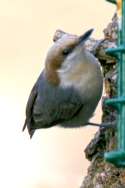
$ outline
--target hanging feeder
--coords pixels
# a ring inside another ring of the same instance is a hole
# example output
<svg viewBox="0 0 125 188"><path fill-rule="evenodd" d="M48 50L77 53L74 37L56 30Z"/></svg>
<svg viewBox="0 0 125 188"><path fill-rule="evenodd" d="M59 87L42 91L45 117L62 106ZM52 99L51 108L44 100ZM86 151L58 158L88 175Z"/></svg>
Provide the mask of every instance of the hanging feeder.
<svg viewBox="0 0 125 188"><path fill-rule="evenodd" d="M118 74L117 85L117 96L116 98L108 99L106 100L106 104L109 105L111 105L116 108L118 112L117 127L117 142L118 144L117 149L116 151L112 151L105 153L104 158L105 156L105 160L112 163L118 167L125 167L125 0L106 0L112 3L117 5L118 26L118 40L117 44L118 47L113 49L111 48L105 51L110 54L118 57L118 66L117 70Z"/></svg>

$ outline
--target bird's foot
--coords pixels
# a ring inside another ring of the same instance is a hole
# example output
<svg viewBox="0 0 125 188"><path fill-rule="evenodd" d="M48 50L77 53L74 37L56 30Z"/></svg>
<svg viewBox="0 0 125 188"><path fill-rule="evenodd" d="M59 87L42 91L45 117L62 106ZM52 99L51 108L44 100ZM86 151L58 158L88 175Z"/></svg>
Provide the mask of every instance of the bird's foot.
<svg viewBox="0 0 125 188"><path fill-rule="evenodd" d="M90 122L89 121L86 125L96 126L97 127L104 128L108 129L106 128L111 128L115 129L116 127L116 121L111 121L113 122L108 122L99 124Z"/></svg>

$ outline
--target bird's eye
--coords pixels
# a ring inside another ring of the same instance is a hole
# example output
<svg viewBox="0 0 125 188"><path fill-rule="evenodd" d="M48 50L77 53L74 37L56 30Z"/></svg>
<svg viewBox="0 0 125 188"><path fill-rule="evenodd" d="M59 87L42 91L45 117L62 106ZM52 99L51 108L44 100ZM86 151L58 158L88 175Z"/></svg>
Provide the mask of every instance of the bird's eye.
<svg viewBox="0 0 125 188"><path fill-rule="evenodd" d="M68 55L72 50L71 48L65 48L62 53L63 53L64 56Z"/></svg>

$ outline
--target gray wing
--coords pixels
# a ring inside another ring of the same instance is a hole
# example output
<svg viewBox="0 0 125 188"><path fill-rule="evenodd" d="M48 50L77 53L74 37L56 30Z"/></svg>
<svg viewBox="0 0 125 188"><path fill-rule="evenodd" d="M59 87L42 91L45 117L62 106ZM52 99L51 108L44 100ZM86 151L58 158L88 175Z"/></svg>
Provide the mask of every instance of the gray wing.
<svg viewBox="0 0 125 188"><path fill-rule="evenodd" d="M73 88L69 88L65 89L55 86L53 86L47 82L43 76L44 75L41 75L32 90L27 104L26 113L26 119L24 127L25 130L26 125L30 134L32 137L32 133L33 135L35 129L52 127L53 126L62 122L70 119L78 113L82 106L81 98L78 94Z"/></svg>

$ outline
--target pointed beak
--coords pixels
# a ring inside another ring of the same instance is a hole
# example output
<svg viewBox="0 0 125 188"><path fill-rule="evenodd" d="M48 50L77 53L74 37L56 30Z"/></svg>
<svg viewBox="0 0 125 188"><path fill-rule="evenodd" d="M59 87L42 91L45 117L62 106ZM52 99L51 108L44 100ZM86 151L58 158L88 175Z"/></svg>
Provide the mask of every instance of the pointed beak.
<svg viewBox="0 0 125 188"><path fill-rule="evenodd" d="M91 29L89 30L79 37L79 41L78 44L83 44L87 39L88 41L88 39L92 33L94 29Z"/></svg>

